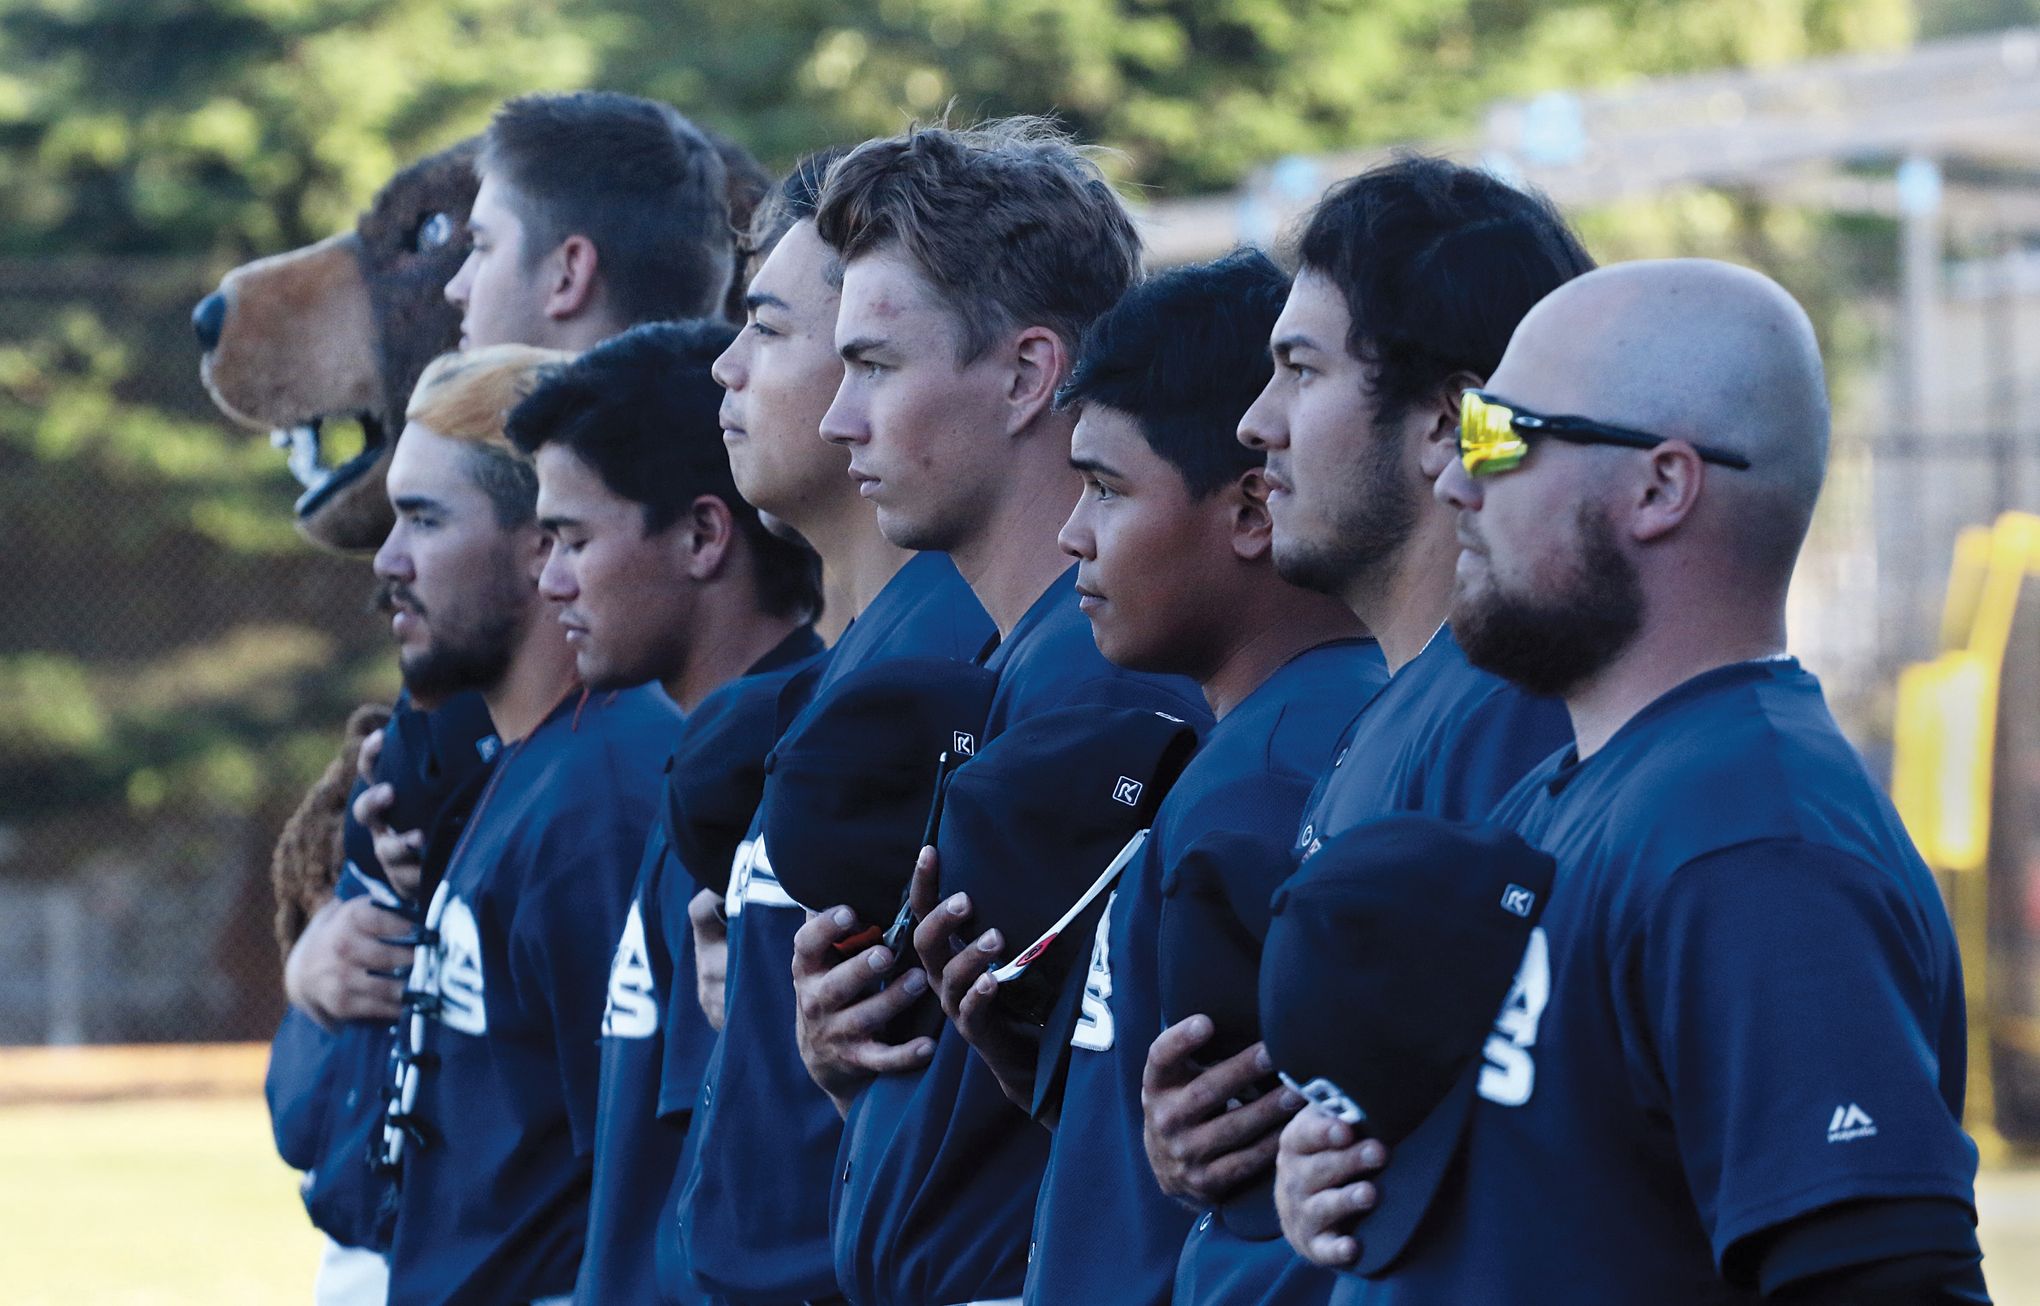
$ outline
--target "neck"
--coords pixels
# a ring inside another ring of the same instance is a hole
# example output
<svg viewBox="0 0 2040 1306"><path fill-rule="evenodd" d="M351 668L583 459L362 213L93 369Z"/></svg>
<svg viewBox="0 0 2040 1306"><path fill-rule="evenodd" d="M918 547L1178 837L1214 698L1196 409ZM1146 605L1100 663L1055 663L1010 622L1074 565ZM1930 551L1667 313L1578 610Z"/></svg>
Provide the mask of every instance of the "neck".
<svg viewBox="0 0 2040 1306"><path fill-rule="evenodd" d="M528 621L504 676L496 685L481 691L497 734L506 744L517 742L530 734L577 684L574 652L565 640L565 630L544 611L533 615Z"/></svg>
<svg viewBox="0 0 2040 1306"><path fill-rule="evenodd" d="M662 680L662 686L683 712L692 712L710 693L743 674L803 624L794 619L763 614L746 602L700 623L703 637L691 642L682 668Z"/></svg>
<svg viewBox="0 0 2040 1306"><path fill-rule="evenodd" d="M1387 566L1356 580L1346 593L1347 604L1378 642L1391 675L1417 656L1444 623L1450 607L1459 548L1451 514L1427 510L1420 517L1418 526Z"/></svg>
<svg viewBox="0 0 2040 1306"><path fill-rule="evenodd" d="M1248 697L1284 665L1303 652L1335 640L1357 637L1365 633L1349 608L1338 599L1273 583L1256 587L1268 597L1258 604L1245 595L1219 606L1228 616L1228 628L1251 633L1224 653L1216 668L1199 680L1201 688L1215 718L1222 718Z"/></svg>
<svg viewBox="0 0 2040 1306"><path fill-rule="evenodd" d="M550 347L576 353L582 353L620 334L634 324L615 321L607 312L597 309L584 312L574 317L556 322Z"/></svg>
<svg viewBox="0 0 2040 1306"><path fill-rule="evenodd" d="M1786 646L1782 599L1771 611L1752 611L1748 601L1734 602L1723 596L1717 603L1691 604L1682 599L1662 621L1647 615L1644 628L1609 666L1565 692L1565 702L1572 719L1579 757L1585 758L1600 750L1627 722L1656 699L1694 677L1720 667L1780 654Z"/></svg>
<svg viewBox="0 0 2040 1306"><path fill-rule="evenodd" d="M988 506L971 538L949 550L949 555L1004 639L1029 608L1072 563L1056 540L1082 489L1080 476L1067 465L1067 432L1059 442L1050 431L1034 431L1025 436L1021 455L1015 458L998 502Z"/></svg>
<svg viewBox="0 0 2040 1306"><path fill-rule="evenodd" d="M856 616L860 615L913 554L888 542L878 528L875 515L860 497L849 501L838 515L812 522L790 522L822 559L823 611L816 623L817 633L832 645Z"/></svg>

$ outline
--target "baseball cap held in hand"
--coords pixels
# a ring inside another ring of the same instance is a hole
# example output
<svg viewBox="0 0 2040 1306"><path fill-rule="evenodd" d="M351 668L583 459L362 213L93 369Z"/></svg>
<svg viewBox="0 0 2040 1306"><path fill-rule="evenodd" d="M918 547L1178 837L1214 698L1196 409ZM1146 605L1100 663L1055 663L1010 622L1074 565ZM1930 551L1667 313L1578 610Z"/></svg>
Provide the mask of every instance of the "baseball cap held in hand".
<svg viewBox="0 0 2040 1306"><path fill-rule="evenodd" d="M1270 920L1270 898L1296 865L1292 839L1242 831L1214 830L1203 834L1163 872L1157 935L1160 1004L1165 1025L1201 1013L1213 1021L1213 1036L1197 1055L1206 1063L1216 1063L1243 1051L1260 1039L1258 992L1262 945ZM1282 1236L1273 1201L1272 1173L1229 1196L1217 1212L1234 1234L1264 1242Z"/></svg>
<svg viewBox="0 0 2040 1306"><path fill-rule="evenodd" d="M1037 1074L1037 1097L1051 1090L1078 1013L1082 975L1113 881L1143 853L1135 838L1151 826L1155 811L1198 745L1196 730L1177 717L1142 709L1081 706L1045 712L1010 726L949 779L936 836L942 895L969 893L975 929L997 928L1007 941L1007 961L992 973L1000 985L999 1003L1011 1016L1044 1028L1042 1074Z"/></svg>
<svg viewBox="0 0 2040 1306"><path fill-rule="evenodd" d="M1390 1158L1378 1181L1379 1203L1359 1223L1361 1275L1386 1271L1413 1239L1463 1140L1483 1062L1482 1048L1506 1000L1552 889L1555 863L1508 831L1416 815L1398 815L1370 821L1325 841L1275 894L1263 952L1260 990L1262 1035L1275 1066L1304 1096L1387 1145Z"/></svg>
<svg viewBox="0 0 2040 1306"><path fill-rule="evenodd" d="M795 901L814 911L847 904L865 925L885 930L900 912L923 843L945 753L954 761L976 754L997 682L997 674L972 664L939 658L902 658L872 663L840 679L824 702L797 722L768 757L760 826L780 884Z"/></svg>
<svg viewBox="0 0 2040 1306"><path fill-rule="evenodd" d="M761 802L765 779L765 761L791 712L802 703L826 664L819 661L789 676L742 677L710 695L687 716L668 767L662 818L668 842L678 862L701 887L726 894L735 857Z"/></svg>

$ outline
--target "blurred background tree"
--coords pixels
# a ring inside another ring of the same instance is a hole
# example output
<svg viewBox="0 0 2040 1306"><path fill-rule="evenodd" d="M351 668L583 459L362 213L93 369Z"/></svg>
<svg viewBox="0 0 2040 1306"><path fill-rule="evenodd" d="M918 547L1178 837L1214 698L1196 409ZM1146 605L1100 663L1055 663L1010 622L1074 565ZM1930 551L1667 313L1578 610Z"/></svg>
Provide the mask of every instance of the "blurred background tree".
<svg viewBox="0 0 2040 1306"><path fill-rule="evenodd" d="M895 131L913 117L1055 113L1085 139L1111 147L1119 180L1156 198L1225 188L1280 155L1469 135L1493 99L1713 67L1775 65L1829 52L1902 48L1921 26L1940 34L2034 17L2026 0L1807 0L839 0L488 0L0 0L0 533L12 583L0 625L0 953L34 959L43 933L21 905L63 883L114 885L95 904L187 890L205 905L192 948L217 974L186 996L200 1014L139 1023L108 1010L85 1020L86 1037L261 1036L275 1011L262 875L273 830L330 753L348 705L395 688L381 624L365 615L366 567L303 546L288 526L293 487L274 452L216 416L200 390L185 313L228 266L343 229L397 166L478 129L502 97L594 84L664 98L782 167L810 147ZM1816 250L1840 229L1821 220L1746 210L1728 199L1622 224L1721 246ZM0 983L0 1042L41 1037L32 996ZM1617 253L1648 252L1634 234Z"/></svg>

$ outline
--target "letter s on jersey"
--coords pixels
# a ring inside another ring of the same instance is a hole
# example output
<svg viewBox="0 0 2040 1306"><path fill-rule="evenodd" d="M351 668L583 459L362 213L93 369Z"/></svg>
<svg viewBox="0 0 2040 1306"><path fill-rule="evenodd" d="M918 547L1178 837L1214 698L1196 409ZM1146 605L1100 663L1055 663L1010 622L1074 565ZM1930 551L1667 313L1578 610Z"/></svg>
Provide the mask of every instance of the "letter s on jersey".
<svg viewBox="0 0 2040 1306"><path fill-rule="evenodd" d="M1531 1051L1536 1041L1539 1024L1550 997L1550 972L1548 942L1543 927L1533 928L1515 979L1483 1049L1486 1062L1479 1075L1478 1092L1482 1098L1502 1106L1515 1107L1527 1104L1534 1090L1535 1066Z"/></svg>
<svg viewBox="0 0 2040 1306"><path fill-rule="evenodd" d="M469 1035L482 1036L488 1031L483 964L478 925L471 908L442 883L427 914L427 926L437 930L439 941L436 958L424 986L441 998L436 1019L450 1028Z"/></svg>
<svg viewBox="0 0 2040 1306"><path fill-rule="evenodd" d="M1107 907L1099 920L1082 1000L1080 1018L1071 1038L1072 1048L1100 1052L1110 1050L1114 1044L1115 1024L1109 1003L1112 992L1109 946L1109 928L1116 891L1107 898Z"/></svg>

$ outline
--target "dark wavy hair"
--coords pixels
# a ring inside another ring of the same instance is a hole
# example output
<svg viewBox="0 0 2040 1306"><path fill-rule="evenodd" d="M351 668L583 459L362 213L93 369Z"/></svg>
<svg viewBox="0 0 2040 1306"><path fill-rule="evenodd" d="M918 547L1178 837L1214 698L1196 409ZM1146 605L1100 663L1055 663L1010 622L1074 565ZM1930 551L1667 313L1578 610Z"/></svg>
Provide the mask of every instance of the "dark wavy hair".
<svg viewBox="0 0 2040 1306"><path fill-rule="evenodd" d="M1194 498L1205 498L1264 462L1264 453L1242 445L1236 434L1239 421L1270 380L1272 368L1268 340L1287 296L1288 278L1264 253L1242 248L1214 262L1168 270L1135 286L1091 327L1074 369L1056 397L1059 406L1097 404L1132 417L1153 450L1178 470Z"/></svg>
<svg viewBox="0 0 2040 1306"><path fill-rule="evenodd" d="M760 609L777 617L809 618L820 610L820 561L805 544L784 539L768 530L734 484L718 419L722 391L709 372L713 362L734 338L735 329L724 322L707 320L643 324L548 372L532 392L510 412L506 435L528 457L550 444L566 448L595 471L608 491L641 506L645 533L660 533L682 520L697 497L713 496L725 502L754 559Z"/></svg>
<svg viewBox="0 0 2040 1306"><path fill-rule="evenodd" d="M1333 186L1310 214L1297 247L1301 266L1335 283L1352 317L1347 349L1369 367L1377 412L1390 421L1418 401L1435 395L1456 372L1487 378L1499 362L1516 326L1535 304L1560 284L1593 268L1594 262L1548 198L1512 187L1490 173L1429 156L1405 155Z"/></svg>

